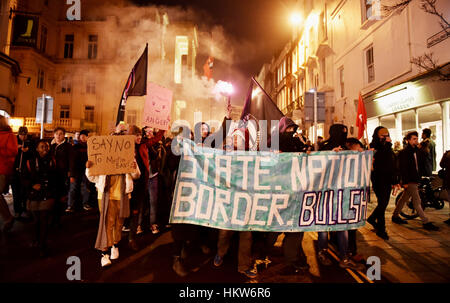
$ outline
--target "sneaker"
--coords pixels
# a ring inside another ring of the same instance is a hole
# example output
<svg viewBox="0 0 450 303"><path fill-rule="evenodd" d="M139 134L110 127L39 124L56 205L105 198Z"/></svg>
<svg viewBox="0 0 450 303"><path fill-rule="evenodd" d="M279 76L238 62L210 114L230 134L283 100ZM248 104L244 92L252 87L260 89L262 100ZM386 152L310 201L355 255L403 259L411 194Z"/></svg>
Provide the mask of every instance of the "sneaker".
<svg viewBox="0 0 450 303"><path fill-rule="evenodd" d="M351 258L354 262L359 263L363 262L364 260L364 256L360 254L355 254L357 255L352 255Z"/></svg>
<svg viewBox="0 0 450 303"><path fill-rule="evenodd" d="M257 274L252 270L248 269L244 271L238 271L242 274L243 274L249 278L251 278L252 279L257 277Z"/></svg>
<svg viewBox="0 0 450 303"><path fill-rule="evenodd" d="M201 249L203 254L208 255L211 253L211 249L206 245L201 245Z"/></svg>
<svg viewBox="0 0 450 303"><path fill-rule="evenodd" d="M393 217L395 216L392 217L392 222L398 224L405 224L409 223L407 221L402 219L398 216Z"/></svg>
<svg viewBox="0 0 450 303"><path fill-rule="evenodd" d="M370 224L371 224L374 229L377 229L377 225L375 219L371 218L373 217L368 217L366 221Z"/></svg>
<svg viewBox="0 0 450 303"><path fill-rule="evenodd" d="M111 260L114 260L119 258L119 252L118 247L114 246L111 249Z"/></svg>
<svg viewBox="0 0 450 303"><path fill-rule="evenodd" d="M130 240L128 244L130 249L134 251L138 251L139 250L139 246L138 246L136 241L134 240Z"/></svg>
<svg viewBox="0 0 450 303"><path fill-rule="evenodd" d="M129 227L123 226L122 231L125 232L129 232L130 230L130 228Z"/></svg>
<svg viewBox="0 0 450 303"><path fill-rule="evenodd" d="M345 258L339 262L339 266L342 268L347 268L355 270L362 271L366 268L365 267L364 265L359 263L355 263L355 262L348 258Z"/></svg>
<svg viewBox="0 0 450 303"><path fill-rule="evenodd" d="M385 240L389 240L389 237L386 231L378 231L377 230L376 235L379 237Z"/></svg>
<svg viewBox="0 0 450 303"><path fill-rule="evenodd" d="M74 211L75 210L71 207L67 207L65 211L67 213L73 213Z"/></svg>
<svg viewBox="0 0 450 303"><path fill-rule="evenodd" d="M333 264L326 254L326 250L323 250L318 253L318 258L320 263L325 266L329 266Z"/></svg>
<svg viewBox="0 0 450 303"><path fill-rule="evenodd" d="M101 262L101 266L103 267L111 265L110 256L107 254L102 254Z"/></svg>
<svg viewBox="0 0 450 303"><path fill-rule="evenodd" d="M438 231L439 229L440 228L434 225L433 224L432 222L428 222L428 223L423 224L423 228L427 230L434 231Z"/></svg>
<svg viewBox="0 0 450 303"><path fill-rule="evenodd" d="M143 232L143 231L140 225L138 225L137 229L136 234L142 234ZM153 228L152 231L153 233Z"/></svg>
<svg viewBox="0 0 450 303"><path fill-rule="evenodd" d="M84 208L83 209L87 211L89 211L93 209L90 205L86 205L82 207Z"/></svg>
<svg viewBox="0 0 450 303"><path fill-rule="evenodd" d="M450 219L447 220L443 222L446 223L448 225L450 225Z"/></svg>
<svg viewBox="0 0 450 303"><path fill-rule="evenodd" d="M172 268L178 276L183 277L184 277L189 274L188 273L188 272L182 263L180 256L176 256L174 259L173 265Z"/></svg>
<svg viewBox="0 0 450 303"><path fill-rule="evenodd" d="M223 264L223 257L219 256L220 255L216 255L214 259L214 266L219 267Z"/></svg>
<svg viewBox="0 0 450 303"><path fill-rule="evenodd" d="M159 229L157 224L152 224L151 228L152 234L157 234L159 233ZM139 226L138 229L140 228Z"/></svg>

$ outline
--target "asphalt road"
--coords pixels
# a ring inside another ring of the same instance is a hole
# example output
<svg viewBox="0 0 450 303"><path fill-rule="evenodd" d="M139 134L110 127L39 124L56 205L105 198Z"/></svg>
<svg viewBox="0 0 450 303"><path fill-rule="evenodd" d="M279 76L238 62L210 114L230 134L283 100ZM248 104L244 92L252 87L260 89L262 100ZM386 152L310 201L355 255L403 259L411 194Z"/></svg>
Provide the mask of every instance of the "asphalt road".
<svg viewBox="0 0 450 303"><path fill-rule="evenodd" d="M127 247L127 233L123 233L122 241L119 246L120 252L120 258L107 268L100 268L100 255L94 248L99 214L95 211L86 212L80 211L63 217L61 229L51 229L49 236L49 256L45 258L39 258L37 249L30 247L32 236L32 223L24 221L16 221L12 232L0 235L0 282L25 282L74 283L66 278L66 272L72 264L67 264L67 259L71 256L77 256L81 262L81 282L138 283L308 283L316 282L323 283L369 283L368 279L362 274L340 268L337 260L333 260L333 266L325 267L319 265L315 256L317 237L315 233L306 233L303 243L304 249L311 267L308 273L300 275L287 274L283 273L284 266L280 242L277 242L271 261L267 268L263 265L258 266L258 278L250 280L237 272L237 237L232 237L232 244L222 266L218 268L213 266L212 262L215 252L205 255L199 250L192 251L192 262L197 265L197 272L191 272L188 276L181 278L172 269L172 238L170 229L163 230L160 234L154 235L149 231L138 236L138 242L141 248L137 253Z"/></svg>

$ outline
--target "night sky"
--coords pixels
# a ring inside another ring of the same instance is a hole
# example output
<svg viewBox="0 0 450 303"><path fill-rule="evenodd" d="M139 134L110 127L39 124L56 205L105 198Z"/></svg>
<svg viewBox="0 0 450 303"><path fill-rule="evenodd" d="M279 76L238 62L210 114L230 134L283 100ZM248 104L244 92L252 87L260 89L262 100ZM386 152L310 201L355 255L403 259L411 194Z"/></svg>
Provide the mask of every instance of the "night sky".
<svg viewBox="0 0 450 303"><path fill-rule="evenodd" d="M226 34L233 38L233 45L251 45L248 50L244 47L235 48L236 52L236 59L233 67L220 66L220 61L215 67L214 73L224 73L220 69L226 70L228 68L238 69L248 79L259 72L263 64L270 61L273 55L278 54L291 37L291 27L289 23L289 16L295 2L294 0L191 0L187 1L177 0L168 0L164 1L160 0L133 0L134 3L140 5L151 5L174 6L186 9L192 8L199 14L203 16L202 23L196 25L201 29L207 31L210 26L221 25L225 30ZM204 62L199 62L202 66Z"/></svg>

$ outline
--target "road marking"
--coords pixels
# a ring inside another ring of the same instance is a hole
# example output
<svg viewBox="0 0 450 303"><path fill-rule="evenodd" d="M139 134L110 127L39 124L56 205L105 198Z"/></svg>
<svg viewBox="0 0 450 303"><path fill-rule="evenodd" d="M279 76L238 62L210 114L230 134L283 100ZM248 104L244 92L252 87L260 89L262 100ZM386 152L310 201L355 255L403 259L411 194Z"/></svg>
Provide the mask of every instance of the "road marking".
<svg viewBox="0 0 450 303"><path fill-rule="evenodd" d="M357 282L362 284L363 283L365 282L363 281L351 270L347 268L346 269L346 270ZM331 249L328 249L328 253L335 259L339 262L340 260L334 253Z"/></svg>

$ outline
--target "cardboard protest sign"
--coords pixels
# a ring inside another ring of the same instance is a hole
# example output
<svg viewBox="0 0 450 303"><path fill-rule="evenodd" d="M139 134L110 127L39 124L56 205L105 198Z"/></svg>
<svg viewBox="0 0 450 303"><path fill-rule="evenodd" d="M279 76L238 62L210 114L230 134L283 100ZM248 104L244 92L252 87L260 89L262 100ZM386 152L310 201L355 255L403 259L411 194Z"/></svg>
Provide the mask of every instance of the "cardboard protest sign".
<svg viewBox="0 0 450 303"><path fill-rule="evenodd" d="M358 152L354 151L298 153L249 152L241 151L225 152L221 150L198 147L189 140L185 140L175 188L170 219L170 223L187 223L228 230L249 231L299 232L310 231L338 231L358 228L365 225L366 216L370 193L370 180L373 151Z"/></svg>
<svg viewBox="0 0 450 303"><path fill-rule="evenodd" d="M91 175L110 175L131 173L135 171L134 167L135 151L135 136L127 135L121 135L119 136L93 136L88 139L88 160L93 162L94 164L90 169Z"/></svg>
<svg viewBox="0 0 450 303"><path fill-rule="evenodd" d="M168 130L169 126L173 94L171 90L165 88L153 83L149 82L147 86L148 87L144 110L143 123L146 127L147 126L164 130Z"/></svg>

